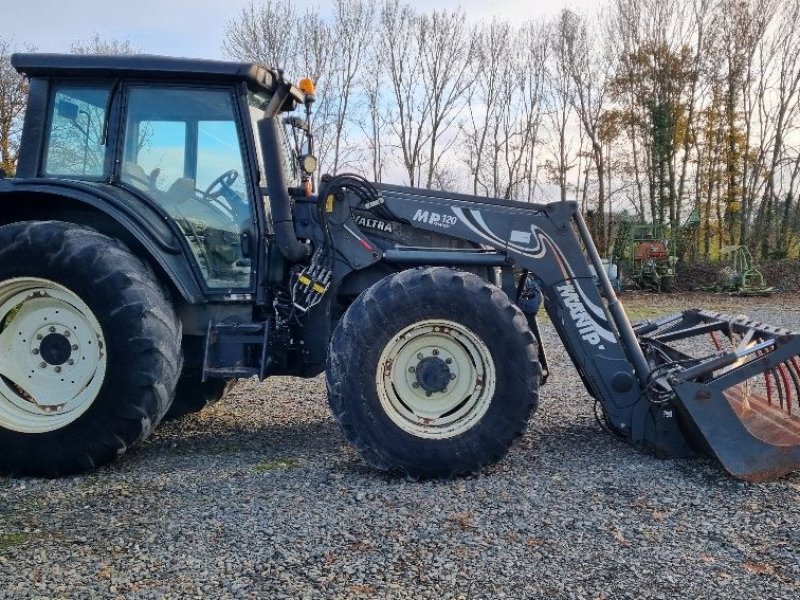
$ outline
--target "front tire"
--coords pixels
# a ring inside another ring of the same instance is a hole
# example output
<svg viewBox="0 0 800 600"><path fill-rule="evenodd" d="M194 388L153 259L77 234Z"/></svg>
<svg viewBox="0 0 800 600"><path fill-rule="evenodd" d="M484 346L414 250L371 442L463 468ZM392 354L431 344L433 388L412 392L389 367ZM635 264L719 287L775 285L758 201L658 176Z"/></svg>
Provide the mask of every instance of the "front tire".
<svg viewBox="0 0 800 600"><path fill-rule="evenodd" d="M32 476L55 476L85 471L106 463L143 441L153 430L169 407L182 364L180 323L169 298L148 267L119 242L90 229L66 222L21 222L0 228L0 472Z"/></svg>
<svg viewBox="0 0 800 600"><path fill-rule="evenodd" d="M348 309L333 334L326 376L330 406L344 434L369 464L379 469L420 478L449 477L470 473L503 458L515 438L522 434L537 403L541 369L537 359L537 344L524 316L502 291L473 274L440 267L404 271L383 279L364 292Z"/></svg>

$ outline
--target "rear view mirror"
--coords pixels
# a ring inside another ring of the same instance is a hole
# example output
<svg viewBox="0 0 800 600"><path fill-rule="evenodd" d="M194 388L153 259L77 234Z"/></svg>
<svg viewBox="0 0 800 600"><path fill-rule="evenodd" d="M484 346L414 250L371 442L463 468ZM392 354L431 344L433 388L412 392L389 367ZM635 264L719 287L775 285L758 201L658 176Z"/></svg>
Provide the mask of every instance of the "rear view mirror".
<svg viewBox="0 0 800 600"><path fill-rule="evenodd" d="M56 107L56 111L58 116L74 121L77 119L79 113L79 109L77 105L73 103L66 101L59 101Z"/></svg>

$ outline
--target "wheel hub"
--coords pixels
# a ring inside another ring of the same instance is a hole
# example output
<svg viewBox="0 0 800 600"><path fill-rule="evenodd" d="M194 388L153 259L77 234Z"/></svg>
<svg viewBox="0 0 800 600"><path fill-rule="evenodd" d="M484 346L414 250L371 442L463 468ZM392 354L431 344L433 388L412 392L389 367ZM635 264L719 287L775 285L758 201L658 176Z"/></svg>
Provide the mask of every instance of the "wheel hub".
<svg viewBox="0 0 800 600"><path fill-rule="evenodd" d="M415 371L417 381L424 391L434 393L444 391L451 380L451 372L449 367L446 362L437 356L430 356L422 359L418 364Z"/></svg>
<svg viewBox="0 0 800 600"><path fill-rule="evenodd" d="M478 336L462 324L442 319L433 319L416 323L401 331L388 342L381 355L376 376L378 396L388 417L402 429L419 437L439 439L457 436L468 430L483 417L490 404L495 386L494 363L487 346Z"/></svg>
<svg viewBox="0 0 800 600"><path fill-rule="evenodd" d="M25 433L42 433L60 428L80 417L93 403L104 381L107 360L103 333L99 323L89 307L73 292L51 281L37 278L16 278L0 282L0 427Z"/></svg>
<svg viewBox="0 0 800 600"><path fill-rule="evenodd" d="M58 333L50 333L43 338L39 347L39 351L41 356L44 361L53 366L58 366L62 365L68 361L72 353L72 346L69 340L65 335Z"/></svg>

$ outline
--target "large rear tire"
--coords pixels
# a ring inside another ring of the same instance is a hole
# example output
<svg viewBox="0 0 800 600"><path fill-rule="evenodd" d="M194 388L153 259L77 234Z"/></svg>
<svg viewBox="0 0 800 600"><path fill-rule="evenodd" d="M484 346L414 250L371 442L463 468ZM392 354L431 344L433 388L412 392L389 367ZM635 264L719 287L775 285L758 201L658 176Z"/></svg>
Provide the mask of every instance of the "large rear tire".
<svg viewBox="0 0 800 600"><path fill-rule="evenodd" d="M329 403L347 440L355 446L370 466L419 478L448 477L471 473L504 457L515 438L522 434L537 403L541 369L537 359L537 344L523 314L502 291L473 274L440 267L409 270L385 278L366 290L348 309L332 336L327 372Z"/></svg>
<svg viewBox="0 0 800 600"><path fill-rule="evenodd" d="M168 409L182 365L180 324L169 298L150 269L119 242L85 227L54 221L17 223L0 228L0 472L22 475L55 476L86 471L110 461L147 438Z"/></svg>

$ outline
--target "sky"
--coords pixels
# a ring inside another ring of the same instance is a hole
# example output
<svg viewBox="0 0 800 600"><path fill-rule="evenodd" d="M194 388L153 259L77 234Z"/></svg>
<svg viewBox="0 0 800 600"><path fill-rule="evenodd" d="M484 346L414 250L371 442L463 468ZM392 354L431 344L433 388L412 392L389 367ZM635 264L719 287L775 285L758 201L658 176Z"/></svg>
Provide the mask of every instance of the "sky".
<svg viewBox="0 0 800 600"><path fill-rule="evenodd" d="M72 42L87 41L95 33L106 39L129 40L133 46L148 53L207 58L224 58L221 47L226 25L251 0L72 0L68 2L61 0L0 0L0 37L13 42L16 47L32 46L43 52L67 52ZM422 9L462 7L468 19L475 21L495 17L516 20L551 15L566 7L587 10L598 5L598 0L473 0L408 0L410 4ZM296 0L295 5L302 10L311 6L323 9L331 3L323 1ZM4 6L14 3L14 9Z"/></svg>

